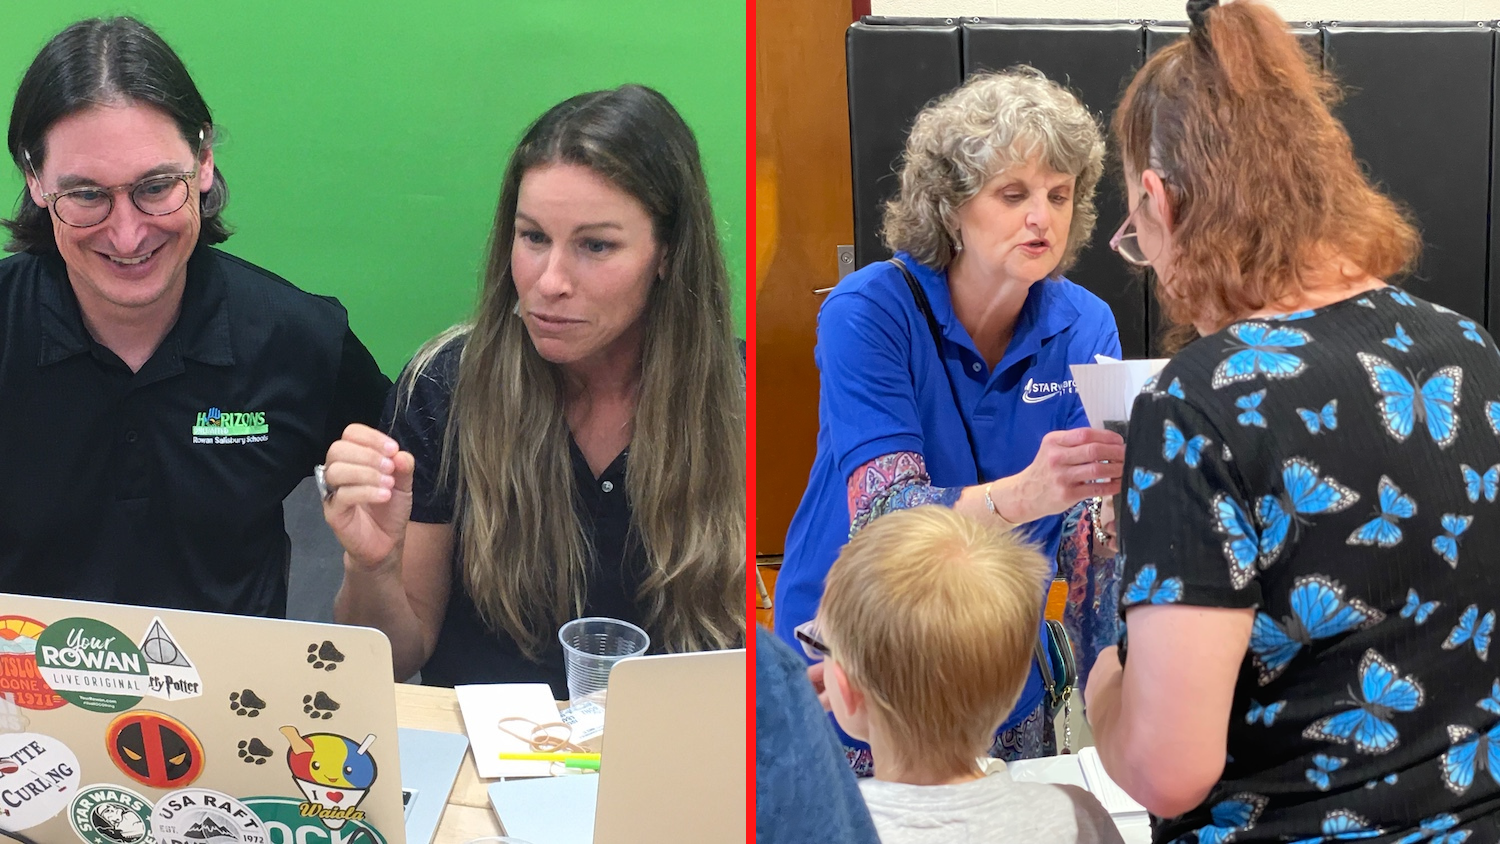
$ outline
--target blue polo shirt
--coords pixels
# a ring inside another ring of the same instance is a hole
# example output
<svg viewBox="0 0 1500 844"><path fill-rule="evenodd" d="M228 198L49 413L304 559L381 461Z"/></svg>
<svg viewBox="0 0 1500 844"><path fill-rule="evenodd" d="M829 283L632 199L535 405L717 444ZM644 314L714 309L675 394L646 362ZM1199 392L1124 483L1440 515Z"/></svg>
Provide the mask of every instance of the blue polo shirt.
<svg viewBox="0 0 1500 844"><path fill-rule="evenodd" d="M1118 331L1111 311L1103 301L1067 279L1042 280L1031 287L1001 362L991 371L953 310L945 272L923 266L907 253L897 253L922 286L944 335L941 356L898 268L888 262L873 263L849 275L831 292L819 312L815 358L820 374L818 446L807 489L789 527L783 564L776 583L775 633L794 645L793 629L815 615L826 575L850 531L846 482L855 468L881 455L904 451L921 453L935 487L963 487L976 483L975 464L949 381L953 384L979 449L980 471L986 480L1008 477L1030 466L1048 432L1088 426L1084 410L1074 388L1069 364L1093 362L1094 354L1121 355ZM1054 565L1063 520L1058 514L1025 526ZM1005 729L1033 711L1043 698L1040 676L1035 667Z"/></svg>

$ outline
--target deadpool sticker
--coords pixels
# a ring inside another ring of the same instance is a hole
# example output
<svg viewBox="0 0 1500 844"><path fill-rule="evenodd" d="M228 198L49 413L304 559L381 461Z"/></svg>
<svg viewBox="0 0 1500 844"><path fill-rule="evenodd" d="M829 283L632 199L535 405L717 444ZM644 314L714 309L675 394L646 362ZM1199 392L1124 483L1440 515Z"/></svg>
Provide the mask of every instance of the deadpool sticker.
<svg viewBox="0 0 1500 844"><path fill-rule="evenodd" d="M106 752L119 770L137 783L160 789L175 789L190 785L201 774L204 763L204 751L201 743L191 730L174 718L160 713L139 710L120 714L110 723L105 736Z"/></svg>

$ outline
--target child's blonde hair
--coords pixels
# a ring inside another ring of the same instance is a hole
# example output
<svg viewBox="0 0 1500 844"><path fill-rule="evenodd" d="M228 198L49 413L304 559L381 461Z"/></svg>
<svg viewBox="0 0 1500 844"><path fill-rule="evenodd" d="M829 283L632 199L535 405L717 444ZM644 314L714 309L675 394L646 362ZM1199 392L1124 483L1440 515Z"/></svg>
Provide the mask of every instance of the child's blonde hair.
<svg viewBox="0 0 1500 844"><path fill-rule="evenodd" d="M1041 619L1042 597L1050 566L1041 552L1014 534L938 506L924 506L880 516L849 541L830 570L818 615L822 639L851 682L863 691L893 743L894 763L957 771L970 770L989 745L994 731L1011 710L1025 685Z"/></svg>

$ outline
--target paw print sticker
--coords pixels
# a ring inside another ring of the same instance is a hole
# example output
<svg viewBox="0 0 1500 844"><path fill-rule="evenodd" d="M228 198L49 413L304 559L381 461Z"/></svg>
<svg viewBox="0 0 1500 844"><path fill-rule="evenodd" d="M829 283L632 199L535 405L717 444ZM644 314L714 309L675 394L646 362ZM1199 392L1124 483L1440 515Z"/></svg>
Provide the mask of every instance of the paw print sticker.
<svg viewBox="0 0 1500 844"><path fill-rule="evenodd" d="M239 692L232 692L229 696L231 711L238 715L249 717L255 717L259 715L261 710L265 709L266 703L251 690L247 688Z"/></svg>
<svg viewBox="0 0 1500 844"><path fill-rule="evenodd" d="M244 740L238 741L238 757L247 764L262 765L275 753L258 738L253 738L248 741Z"/></svg>
<svg viewBox="0 0 1500 844"><path fill-rule="evenodd" d="M307 662L311 664L315 669L333 671L344 661L345 657L334 645L330 640L324 640L320 645L311 643L308 647Z"/></svg>
<svg viewBox="0 0 1500 844"><path fill-rule="evenodd" d="M303 699L304 704L303 710L309 717L315 720L321 719L326 720L331 718L334 711L338 710L342 706L324 692L320 691L313 695L305 695Z"/></svg>

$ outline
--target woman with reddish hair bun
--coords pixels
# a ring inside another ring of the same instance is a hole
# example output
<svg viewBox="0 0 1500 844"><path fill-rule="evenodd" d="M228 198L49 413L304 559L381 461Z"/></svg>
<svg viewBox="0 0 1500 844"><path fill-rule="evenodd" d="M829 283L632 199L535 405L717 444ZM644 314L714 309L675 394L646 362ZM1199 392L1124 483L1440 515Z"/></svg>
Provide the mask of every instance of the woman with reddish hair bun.
<svg viewBox="0 0 1500 844"><path fill-rule="evenodd" d="M1131 210L1111 243L1128 261L1154 269L1160 302L1187 340L1133 410L1124 469L1127 505L1120 514L1126 638L1099 656L1086 685L1088 712L1102 760L1113 778L1156 816L1155 841L1495 840L1500 828L1500 682L1487 663L1500 592L1484 554L1500 544L1500 360L1493 339L1475 321L1389 286L1414 262L1420 240L1409 218L1363 176L1345 129L1328 111L1336 90L1268 6L1249 0L1220 4L1193 0L1191 35L1154 55L1129 86L1114 120Z"/></svg>

